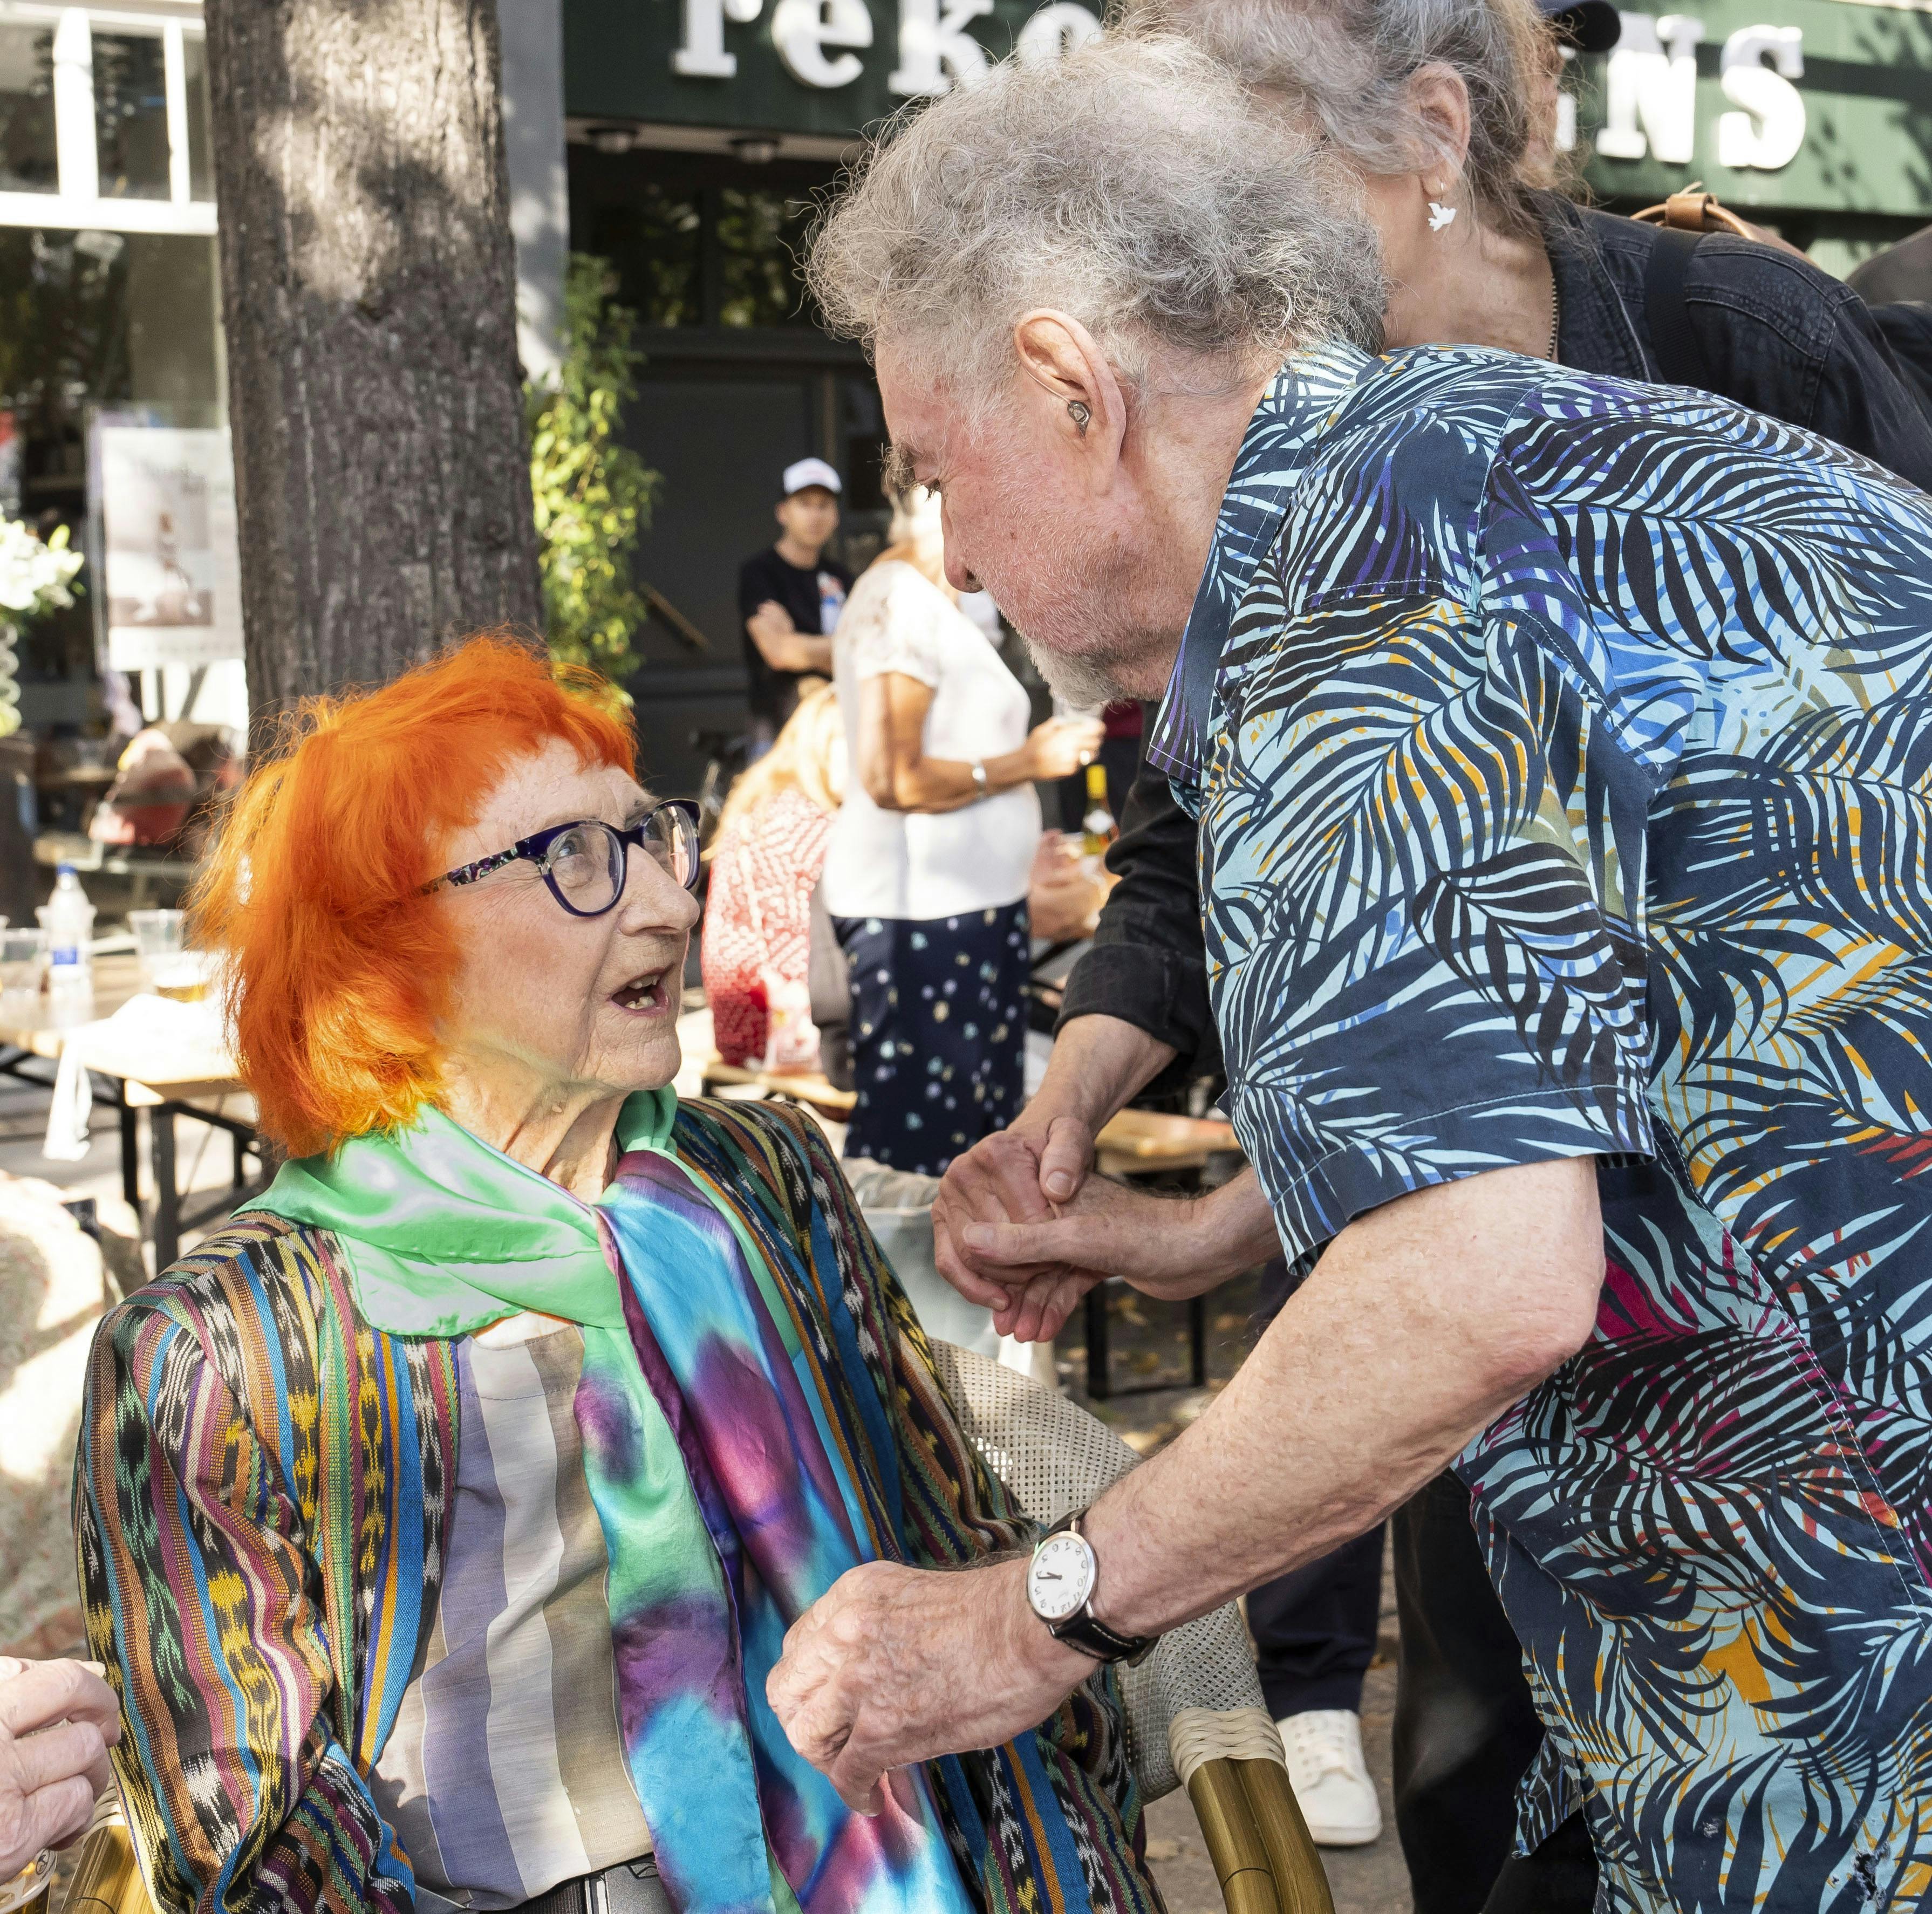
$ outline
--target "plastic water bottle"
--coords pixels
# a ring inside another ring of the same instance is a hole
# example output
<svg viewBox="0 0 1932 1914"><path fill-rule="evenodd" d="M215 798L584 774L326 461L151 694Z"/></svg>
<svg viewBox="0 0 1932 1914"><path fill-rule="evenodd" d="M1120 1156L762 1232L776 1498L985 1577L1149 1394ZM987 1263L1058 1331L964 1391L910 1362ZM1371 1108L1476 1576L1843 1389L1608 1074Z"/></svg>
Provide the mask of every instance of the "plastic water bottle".
<svg viewBox="0 0 1932 1914"><path fill-rule="evenodd" d="M50 997L56 1000L71 1000L92 994L92 982L91 946L95 910L88 899L72 864L63 862L58 866L56 882L49 904L40 914L48 937Z"/></svg>

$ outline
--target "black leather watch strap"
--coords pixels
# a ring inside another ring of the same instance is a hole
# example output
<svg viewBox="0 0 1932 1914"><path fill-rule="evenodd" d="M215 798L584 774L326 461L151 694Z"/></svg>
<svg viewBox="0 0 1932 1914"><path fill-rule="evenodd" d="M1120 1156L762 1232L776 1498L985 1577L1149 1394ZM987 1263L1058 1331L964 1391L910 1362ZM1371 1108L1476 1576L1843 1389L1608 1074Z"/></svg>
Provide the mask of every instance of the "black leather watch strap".
<svg viewBox="0 0 1932 1914"><path fill-rule="evenodd" d="M1054 1638L1069 1644L1103 1664L1137 1660L1151 1651L1158 1637L1129 1636L1111 1628L1090 1614L1091 1595L1073 1615L1047 1626ZM1086 1512L1083 1508L1063 1516L1046 1531L1047 1537L1070 1531L1078 1533L1078 1524Z"/></svg>

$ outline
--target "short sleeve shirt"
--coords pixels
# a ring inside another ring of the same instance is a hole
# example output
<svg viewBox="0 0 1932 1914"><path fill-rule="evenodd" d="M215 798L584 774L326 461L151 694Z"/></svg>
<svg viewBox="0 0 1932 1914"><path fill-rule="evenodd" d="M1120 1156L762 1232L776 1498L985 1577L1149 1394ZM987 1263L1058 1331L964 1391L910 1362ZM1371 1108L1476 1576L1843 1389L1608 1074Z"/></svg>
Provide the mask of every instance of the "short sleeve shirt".
<svg viewBox="0 0 1932 1914"><path fill-rule="evenodd" d="M912 564L888 559L871 566L856 585L834 646L835 677L852 766L861 763L861 687L867 680L896 674L932 688L921 748L928 758L965 764L1014 752L1027 738L1031 710L1028 694L984 632ZM1025 897L1041 829L1040 802L1031 784L1012 788L951 812L926 814L884 810L873 803L857 776L851 776L833 829L823 878L825 907L836 916L925 921L1011 904Z"/></svg>
<svg viewBox="0 0 1932 1914"><path fill-rule="evenodd" d="M1291 362L1263 398L1243 448L1154 742L1200 823L1209 979L1239 1133L1267 1188L1288 1253L1312 1255L1356 1215L1419 1187L1514 1163L1594 1157L1605 1225L1606 1280L1592 1340L1460 1457L1499 1591L1527 1654L1551 1756L1522 1834L1532 1841L1581 1795L1611 1907L1914 1906L1932 1884L1932 1291L1927 1274L1932 1128L1932 498L1827 442L1698 393L1628 385L1476 350L1422 349L1377 360L1336 346Z"/></svg>

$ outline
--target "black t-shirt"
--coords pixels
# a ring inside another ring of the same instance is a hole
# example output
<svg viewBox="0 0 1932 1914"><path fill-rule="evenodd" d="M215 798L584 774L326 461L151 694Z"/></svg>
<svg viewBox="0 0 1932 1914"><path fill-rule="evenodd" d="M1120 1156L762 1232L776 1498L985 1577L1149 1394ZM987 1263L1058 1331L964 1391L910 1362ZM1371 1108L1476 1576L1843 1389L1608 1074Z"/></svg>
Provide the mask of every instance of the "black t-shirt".
<svg viewBox="0 0 1932 1914"><path fill-rule="evenodd" d="M775 547L767 547L744 562L740 570L739 598L741 620L748 622L761 604L773 601L785 608L799 633L808 636L830 635L854 580L850 572L836 560L823 554L817 566L806 569L786 562ZM748 632L740 627L748 676L749 710L753 718L766 719L776 730L787 721L797 704L800 672L775 670L766 663Z"/></svg>

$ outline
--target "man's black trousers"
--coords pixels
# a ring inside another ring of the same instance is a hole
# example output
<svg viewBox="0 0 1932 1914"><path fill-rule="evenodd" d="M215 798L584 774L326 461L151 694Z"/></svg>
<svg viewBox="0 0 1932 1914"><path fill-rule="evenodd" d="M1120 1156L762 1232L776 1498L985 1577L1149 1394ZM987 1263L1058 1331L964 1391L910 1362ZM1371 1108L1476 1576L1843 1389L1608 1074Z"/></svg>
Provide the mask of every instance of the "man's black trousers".
<svg viewBox="0 0 1932 1914"><path fill-rule="evenodd" d="M1528 1858L1513 1858L1516 1787L1535 1756L1543 1732L1522 1667L1521 1649L1487 1574L1472 1524L1468 1491L1447 1471L1397 1510L1391 1524L1401 1647L1394 1738L1394 1778L1397 1827L1411 1877L1415 1914L1590 1914L1595 1902L1596 1864L1581 1816L1573 1816Z"/></svg>

